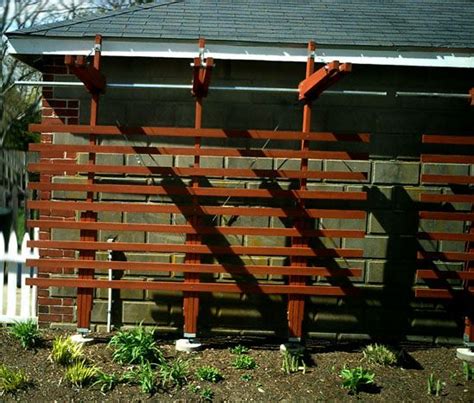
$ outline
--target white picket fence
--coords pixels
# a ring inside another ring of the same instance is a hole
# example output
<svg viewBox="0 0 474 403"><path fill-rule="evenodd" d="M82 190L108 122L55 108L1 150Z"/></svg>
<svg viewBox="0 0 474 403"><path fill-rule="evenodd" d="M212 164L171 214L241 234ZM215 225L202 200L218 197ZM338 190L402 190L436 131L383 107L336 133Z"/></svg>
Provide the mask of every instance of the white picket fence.
<svg viewBox="0 0 474 403"><path fill-rule="evenodd" d="M28 277L37 277L37 269L26 267L25 263L27 259L35 259L39 258L39 253L37 249L32 249L27 246L27 243L30 238L26 233L22 241L20 252L18 249L18 244L16 232L11 232L8 244L8 248L5 249L6 242L2 233L0 231L0 323L8 323L19 322L29 320L37 320L36 308L37 292L37 286L28 286L24 283ZM38 240L38 232L35 228L34 238Z"/></svg>

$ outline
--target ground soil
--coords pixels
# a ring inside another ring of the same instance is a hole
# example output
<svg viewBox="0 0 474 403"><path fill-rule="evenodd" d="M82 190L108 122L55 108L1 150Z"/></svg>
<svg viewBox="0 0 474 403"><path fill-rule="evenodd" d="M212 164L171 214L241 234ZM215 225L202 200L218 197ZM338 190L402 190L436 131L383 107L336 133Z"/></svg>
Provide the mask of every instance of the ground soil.
<svg viewBox="0 0 474 403"><path fill-rule="evenodd" d="M27 374L31 382L27 389L14 394L0 396L0 401L73 402L92 402L119 401L128 402L151 401L179 402L200 400L199 391L209 387L214 393L214 401L285 401L289 402L338 401L349 401L353 400L394 402L403 401L474 401L474 382L463 379L461 362L455 358L455 348L414 345L397 346L403 351L403 365L395 367L382 367L366 363L361 352L364 346L359 344L335 344L308 343L306 361L308 365L306 373L284 374L281 369L282 360L278 342L274 340L223 338L203 340L206 347L203 351L183 356L190 361L190 373L187 385L180 389L160 390L153 396L143 394L138 387L124 384L105 394L96 388L90 387L81 389L73 388L63 380L64 369L48 360L52 341L60 332L49 331L44 334L44 343L35 350L23 350L5 329L0 329L0 364L23 369ZM374 371L376 385L352 397L343 389L338 374L344 365L351 367L362 365ZM111 351L107 346L110 335L95 335L95 342L84 347L88 358L105 371L121 374L126 368L111 361ZM253 370L237 370L230 365L234 357L228 348L237 344L248 346L259 367ZM197 380L194 374L196 368L203 365L211 365L220 369L224 377L223 381L213 384ZM443 381L442 397L427 396L427 379L431 373ZM160 340L160 345L168 359L176 356L172 340ZM241 377L245 374L250 375L250 380L244 381Z"/></svg>

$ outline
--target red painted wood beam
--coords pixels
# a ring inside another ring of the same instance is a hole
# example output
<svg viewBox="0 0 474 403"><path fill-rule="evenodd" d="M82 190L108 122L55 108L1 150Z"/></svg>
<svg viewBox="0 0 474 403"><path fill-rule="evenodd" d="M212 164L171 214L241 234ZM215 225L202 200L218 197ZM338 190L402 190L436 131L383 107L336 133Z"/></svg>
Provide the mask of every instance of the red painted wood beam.
<svg viewBox="0 0 474 403"><path fill-rule="evenodd" d="M65 64L69 67L70 71L78 77L81 82L83 82L89 92L92 94L104 93L106 88L106 79L104 75L93 65L89 64L84 56L65 55ZM100 43L98 43L96 38L96 46L100 46Z"/></svg>
<svg viewBox="0 0 474 403"><path fill-rule="evenodd" d="M334 61L327 64L312 74L300 83L298 87L299 91L299 101L305 101L312 100L318 97L323 92L342 78L342 76L350 72L353 66L349 63L340 64L338 61Z"/></svg>

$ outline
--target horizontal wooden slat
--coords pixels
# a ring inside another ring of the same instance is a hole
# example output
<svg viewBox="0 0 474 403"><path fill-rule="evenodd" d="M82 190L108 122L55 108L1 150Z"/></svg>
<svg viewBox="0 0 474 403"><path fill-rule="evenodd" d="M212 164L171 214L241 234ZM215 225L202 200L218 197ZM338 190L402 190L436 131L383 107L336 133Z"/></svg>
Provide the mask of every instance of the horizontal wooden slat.
<svg viewBox="0 0 474 403"><path fill-rule="evenodd" d="M446 202L457 203L455 202L464 203L474 203L474 195L470 194L469 195L461 194L420 194L420 201L425 202L441 203Z"/></svg>
<svg viewBox="0 0 474 403"><path fill-rule="evenodd" d="M29 130L35 132L73 133L80 134L112 135L119 136L140 135L170 137L196 137L219 138L244 138L263 139L286 140L299 140L330 141L346 141L369 142L369 134L337 134L326 132L321 133L315 132L304 133L297 131L252 130L207 129L182 128L172 127L139 127L103 126L73 125L51 124L29 124Z"/></svg>
<svg viewBox="0 0 474 403"><path fill-rule="evenodd" d="M474 260L474 253L462 252L435 252L419 251L417 255L418 259L423 259L440 260L447 261L467 261Z"/></svg>
<svg viewBox="0 0 474 403"><path fill-rule="evenodd" d="M240 254L262 256L268 255L275 256L297 256L320 257L362 257L364 251L360 249L351 249L335 248L319 249L292 247L267 247L233 246L195 245L142 243L102 242L72 241L59 241L39 240L37 241L29 241L28 246L33 247L51 249L80 250L109 250L127 252L133 251L152 252L162 252L191 253L223 255L228 254L236 255Z"/></svg>
<svg viewBox="0 0 474 403"><path fill-rule="evenodd" d="M326 218L335 218L364 219L366 212L359 210L303 209L295 208L243 207L224 207L204 206L182 205L178 206L174 204L163 205L157 204L138 203L78 202L52 201L30 201L28 207L32 209L64 211L76 210L105 211L121 211L145 213L180 213L184 215L217 215L260 216L289 217Z"/></svg>
<svg viewBox="0 0 474 403"><path fill-rule="evenodd" d="M43 157L47 156L47 153L68 152L77 153L101 153L130 154L134 155L138 154L153 155L179 155L202 156L231 156L235 157L292 158L351 160L364 160L368 158L368 153L354 153L343 151L315 151L311 150L307 151L295 150L271 149L262 149L217 148L172 147L137 146L93 145L74 145L52 144L43 144L33 143L29 145L29 151L41 152Z"/></svg>
<svg viewBox="0 0 474 403"><path fill-rule="evenodd" d="M305 178L310 179L364 180L368 179L366 172L319 171L276 170L263 169L219 168L191 168L148 166L97 165L89 165L49 163L35 163L27 165L30 172L36 172L56 174L61 174L65 173L72 174L84 173L109 174L150 175L150 174L176 178L177 176L192 177L233 177L266 178L297 179Z"/></svg>
<svg viewBox="0 0 474 403"><path fill-rule="evenodd" d="M332 191L287 190L283 189L251 189L229 188L194 187L176 186L129 185L125 184L94 184L50 183L30 182L28 188L33 190L52 191L65 191L96 192L126 194L161 195L203 196L256 198L267 198L282 197L290 199L324 199L347 200L366 200L368 195L364 192Z"/></svg>
<svg viewBox="0 0 474 403"><path fill-rule="evenodd" d="M28 220L27 224L30 229L36 227L42 229L61 228L75 230L96 230L119 231L134 231L153 232L210 235L254 235L277 236L329 237L338 238L364 238L366 231L352 230L328 229L308 229L300 230L293 228L274 228L252 227L226 227L228 226L208 227L203 226L195 227L188 225L143 224L129 223L97 222L45 220Z"/></svg>
<svg viewBox="0 0 474 403"><path fill-rule="evenodd" d="M421 174L421 181L424 183L430 183L453 184L474 184L474 176L446 175L441 175L425 174Z"/></svg>
<svg viewBox="0 0 474 403"><path fill-rule="evenodd" d="M421 232L416 235L420 239L442 240L459 241L463 241L465 242L470 241L474 241L474 233L455 233L433 232Z"/></svg>
<svg viewBox="0 0 474 403"><path fill-rule="evenodd" d="M474 213L450 212L441 212L423 211L419 211L419 218L422 219L441 220L454 221L472 221L474 218Z"/></svg>
<svg viewBox="0 0 474 403"><path fill-rule="evenodd" d="M426 144L436 144L457 145L474 145L474 136L472 135L461 136L443 135L422 135L422 142Z"/></svg>
<svg viewBox="0 0 474 403"><path fill-rule="evenodd" d="M421 162L426 163L444 163L467 164L474 164L474 155L455 155L433 154L421 154Z"/></svg>
<svg viewBox="0 0 474 403"><path fill-rule="evenodd" d="M301 267L279 266L248 265L244 266L217 264L174 264L154 262L104 261L81 260L67 259L31 259L26 261L28 266L46 269L50 268L101 269L140 271L179 272L190 273L226 273L238 275L263 275L267 274L282 275L318 276L325 277L358 277L362 276L362 269L358 268L342 268L332 269L325 267Z"/></svg>
<svg viewBox="0 0 474 403"><path fill-rule="evenodd" d="M251 284L243 283L236 284L220 283L209 283L159 282L151 281L99 280L55 278L31 278L26 280L27 285L36 285L42 287L54 286L61 287L86 288L138 289L147 290L205 292L226 293L246 293L269 294L289 294L312 295L325 295L338 296L353 295L357 293L357 289L353 287L327 286L304 286L282 285Z"/></svg>
<svg viewBox="0 0 474 403"><path fill-rule="evenodd" d="M474 280L474 271L461 271L463 272L457 271L442 271L430 269L424 270L417 270L416 275L418 279L434 280L445 279Z"/></svg>
<svg viewBox="0 0 474 403"><path fill-rule="evenodd" d="M455 297L456 296L456 292L450 289L416 289L415 292L415 297L422 298L446 299L451 299ZM459 291L458 294L460 294Z"/></svg>

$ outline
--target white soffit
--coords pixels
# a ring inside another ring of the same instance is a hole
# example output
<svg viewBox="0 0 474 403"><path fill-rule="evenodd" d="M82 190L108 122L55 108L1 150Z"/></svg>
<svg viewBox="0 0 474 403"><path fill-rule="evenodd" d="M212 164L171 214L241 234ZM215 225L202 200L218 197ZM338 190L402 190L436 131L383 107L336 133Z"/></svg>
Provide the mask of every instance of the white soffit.
<svg viewBox="0 0 474 403"><path fill-rule="evenodd" d="M413 50L355 49L323 47L317 47L315 58L316 62L326 63L334 60L356 64L375 65L469 68L474 68L474 51L466 52L439 50ZM197 41L193 42L164 42L140 40L128 40L109 38L105 38L103 43L102 56L129 57L167 58L175 58L192 59L198 55ZM206 55L218 60L234 60L288 62L305 62L307 58L307 51L305 47L298 48L283 45L279 46L235 45L208 42L206 46ZM45 38L30 36L15 36L10 38L9 43L10 53L21 55L90 55L93 51L93 38Z"/></svg>

